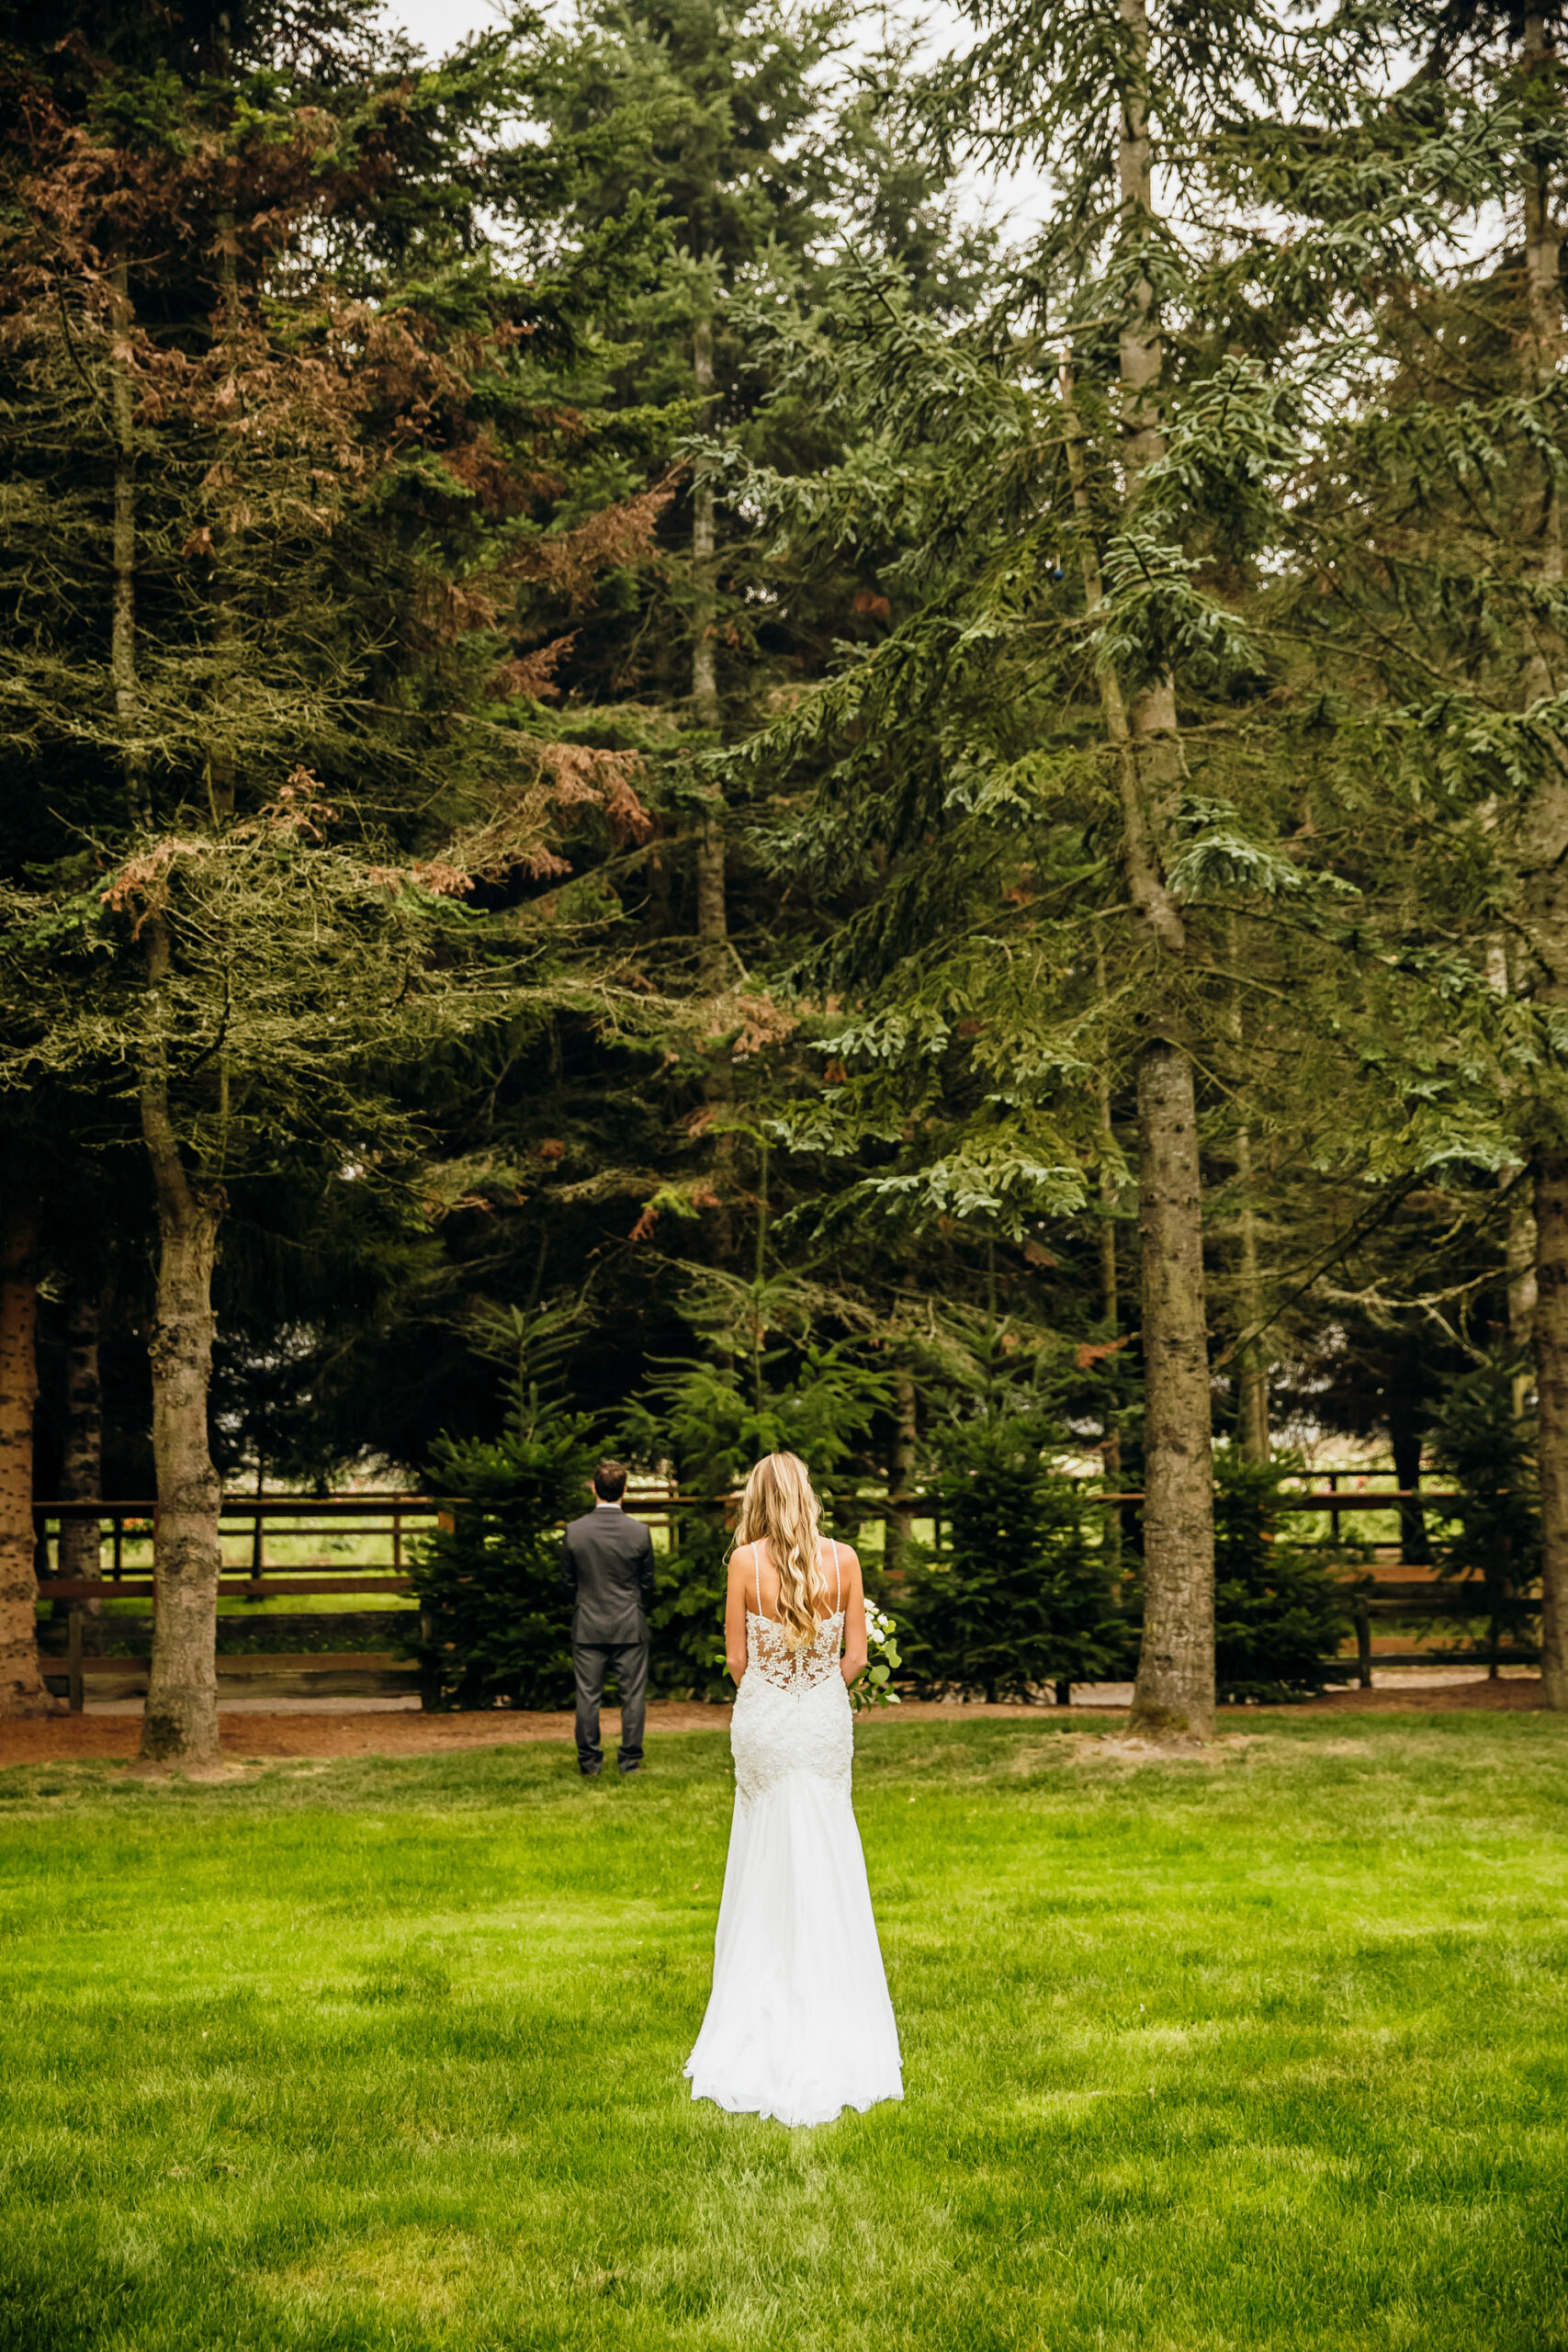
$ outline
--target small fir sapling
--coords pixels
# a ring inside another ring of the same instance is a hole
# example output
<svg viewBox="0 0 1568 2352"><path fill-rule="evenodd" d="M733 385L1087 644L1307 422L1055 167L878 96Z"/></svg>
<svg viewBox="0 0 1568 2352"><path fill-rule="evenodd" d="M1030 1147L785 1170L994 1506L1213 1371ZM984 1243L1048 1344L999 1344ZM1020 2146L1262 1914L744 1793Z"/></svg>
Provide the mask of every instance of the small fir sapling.
<svg viewBox="0 0 1568 2352"><path fill-rule="evenodd" d="M710 1358L669 1360L656 1371L625 1426L621 1442L635 1459L672 1464L682 1493L709 1500L678 1514L669 1555L660 1562L652 1622L651 1682L656 1690L708 1698L730 1695L718 1629L722 1623L733 1519L725 1498L738 1494L753 1463L769 1452L785 1448L801 1455L829 1505L833 1475L867 1435L889 1392L886 1377L864 1367L849 1342L818 1343L806 1337L794 1343L754 1350L725 1344L728 1332L709 1327L705 1317L699 1325L714 1349ZM748 1326L777 1332L795 1318L788 1276L744 1287Z"/></svg>
<svg viewBox="0 0 1568 2352"><path fill-rule="evenodd" d="M1038 1386L1042 1367L1014 1363L989 1335L980 1355L986 1380L968 1414L936 1428L931 1439L933 1466L929 1484L941 1515L942 1543L910 1578L902 1647L917 1687L979 1691L987 1700L1038 1698L1045 1688L1117 1678L1128 1668L1126 1634L1115 1605L1111 1551L1091 1521L1079 1483L1055 1465L1072 1440Z"/></svg>
<svg viewBox="0 0 1568 2352"><path fill-rule="evenodd" d="M1457 1521L1438 1552L1441 1574L1455 1589L1456 1610L1468 1629L1477 1587L1484 1604L1491 1672L1495 1677L1500 1648L1530 1638L1539 1620L1540 1600L1535 1597L1541 1568L1541 1530L1536 1464L1538 1429L1533 1405L1517 1406L1529 1393L1524 1365L1511 1350L1495 1350L1473 1368L1450 1378L1431 1419L1429 1442L1434 1463L1452 1478L1461 1496Z"/></svg>
<svg viewBox="0 0 1568 2352"><path fill-rule="evenodd" d="M1326 1679L1323 1662L1335 1657L1352 1623L1344 1584L1305 1549L1280 1534L1281 1481L1297 1464L1286 1454L1261 1464L1227 1447L1215 1454L1216 1601L1216 1681L1222 1701L1273 1703L1301 1700L1321 1693Z"/></svg>
<svg viewBox="0 0 1568 2352"><path fill-rule="evenodd" d="M515 1346L506 1428L498 1438L439 1439L431 1452L432 1491L452 1499L448 1523L420 1546L412 1569L422 1614L422 1637L410 1650L419 1658L436 1704L442 1708L555 1707L570 1703L573 1687L570 1605L560 1575L561 1525L588 1508L587 1487L598 1450L592 1419L573 1410L559 1390L556 1368L566 1337L554 1315L513 1312L496 1330Z"/></svg>

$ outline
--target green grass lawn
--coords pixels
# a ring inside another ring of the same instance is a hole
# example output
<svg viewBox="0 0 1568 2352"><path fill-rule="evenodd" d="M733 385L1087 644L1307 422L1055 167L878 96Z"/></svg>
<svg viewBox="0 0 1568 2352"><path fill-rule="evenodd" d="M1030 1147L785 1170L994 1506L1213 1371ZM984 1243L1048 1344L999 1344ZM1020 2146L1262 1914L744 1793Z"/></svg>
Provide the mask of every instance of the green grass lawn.
<svg viewBox="0 0 1568 2352"><path fill-rule="evenodd" d="M567 1748L543 1745L424 1761L278 1765L230 1786L149 1785L90 1765L0 1772L0 2345L25 2352L262 2346L719 2352L846 2346L966 2352L1205 2352L1213 2347L1568 2348L1568 1922L1563 1914L1568 1724L1540 1716L1416 1718L1255 1718L1211 1760L1134 1764L1089 1734L1023 1723L876 1724L863 1731L856 1794L906 2058L907 2102L800 2133L691 2104L679 2073L705 2001L731 1794L726 1742L710 1733L656 1740L642 1781L581 1783Z"/></svg>

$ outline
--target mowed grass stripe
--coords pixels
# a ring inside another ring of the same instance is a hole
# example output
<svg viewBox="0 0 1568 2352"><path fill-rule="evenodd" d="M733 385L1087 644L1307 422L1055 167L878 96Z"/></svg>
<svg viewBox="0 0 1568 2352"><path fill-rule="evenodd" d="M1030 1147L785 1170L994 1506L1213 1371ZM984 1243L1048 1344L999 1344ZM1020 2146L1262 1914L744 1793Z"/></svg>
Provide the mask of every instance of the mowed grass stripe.
<svg viewBox="0 0 1568 2352"><path fill-rule="evenodd" d="M1095 1736L1013 1723L865 1726L856 1792L907 2061L907 2103L803 2133L692 2105L679 2072L704 2003L731 1800L725 1744L699 1734L660 1741L643 1780L581 1784L569 1747L269 1768L235 1785L145 1784L98 1765L0 1773L0 2343L8 2347L582 2347L582 2352L838 2346L1193 2352L1235 2346L1568 2347L1563 2093L1568 2088L1567 1727L1542 1716L1251 1719L1213 1760L1143 1761Z"/></svg>

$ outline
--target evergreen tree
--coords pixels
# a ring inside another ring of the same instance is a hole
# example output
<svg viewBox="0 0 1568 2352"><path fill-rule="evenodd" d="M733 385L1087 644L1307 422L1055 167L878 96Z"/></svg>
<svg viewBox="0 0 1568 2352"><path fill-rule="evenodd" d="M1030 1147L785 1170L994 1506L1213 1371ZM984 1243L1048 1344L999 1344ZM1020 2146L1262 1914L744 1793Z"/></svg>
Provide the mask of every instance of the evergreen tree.
<svg viewBox="0 0 1568 2352"><path fill-rule="evenodd" d="M977 43L910 100L907 51L856 72L839 10L605 5L554 28L520 17L426 68L355 0L224 11L72 8L46 42L18 17L5 65L3 571L13 656L0 709L14 788L0 960L12 1118L0 1396L0 1681L34 1706L28 1480L35 1289L45 1281L39 1463L90 1482L92 1314L99 1282L62 1207L108 1185L129 1265L105 1353L108 1476L132 1475L138 1255L155 1235L161 1568L160 1653L149 1740L211 1741L204 1634L176 1660L171 1628L209 1619L220 1471L323 1477L368 1453L423 1466L436 1431L505 1446L507 1417L477 1337L489 1309L573 1301L572 1384L596 1411L648 1381L647 1446L716 1493L771 1431L799 1432L844 1491L886 1474L898 1491L888 1565L908 1570L912 1489L982 1440L968 1382L998 1309L1032 1361L1071 1367L1051 1419L1149 1502L1101 1551L1060 1521L1075 1577L1146 1571L1141 1722L1209 1721L1209 1396L1229 1379L1236 1447L1263 1476L1273 1408L1386 1429L1412 1476L1431 1379L1500 1327L1539 1351L1547 1691L1562 1683L1560 1216L1559 861L1560 100L1549 19L1444 8L1401 17L1427 56L1405 87L1387 86L1379 21L1108 6L1047 20L976 11ZM1008 269L953 210L947 166L961 148L1052 169L1052 216ZM725 1531L694 1526L661 1599L666 1673L697 1686ZM1045 1424L985 1456L1017 1518ZM1469 232L1498 202L1518 233L1500 256ZM1249 1568L1241 1616L1274 1605Z"/></svg>
<svg viewBox="0 0 1568 2352"><path fill-rule="evenodd" d="M579 428L556 422L544 352L573 347L570 270L529 287L497 272L471 232L478 207L506 188L505 161L476 161L475 144L516 92L505 41L488 38L411 90L404 60L344 52L331 7L304 41L300 25L150 18L124 63L80 49L20 56L9 89L16 119L5 339L14 418L5 564L18 638L6 723L24 782L23 854L43 850L49 887L17 892L8 949L12 1084L99 1081L139 1125L156 1199L160 1269L152 1350L159 1515L154 1663L142 1740L149 1754L213 1754L218 1481L208 1430L213 1260L232 1185L326 1160L353 1179L407 1154L411 1124L384 1071L515 1001L529 956L439 911L478 878L548 868L558 809L591 808L633 832L646 824L625 759L553 743L515 703L507 619L645 548L661 492L563 523L530 511L541 455ZM640 232L633 220L575 261L594 284ZM53 560L39 568L37 524L49 514Z"/></svg>
<svg viewBox="0 0 1568 2352"><path fill-rule="evenodd" d="M1568 831L1562 701L1564 616L1561 509L1563 466L1562 231L1565 144L1554 13L1466 6L1420 10L1402 21L1420 67L1398 103L1406 121L1424 120L1484 168L1458 172L1449 198L1455 233L1448 252L1378 286L1379 395L1335 454L1336 482L1323 493L1338 526L1324 564L1319 638L1335 637L1341 663L1374 679L1386 708L1385 758L1423 797L1427 834L1402 861L1402 881L1469 961L1470 1038L1506 1130L1497 1162L1497 1257L1514 1347L1535 1346L1543 1543L1542 1683L1549 1705L1568 1706L1568 1324L1562 1304L1568 1253L1568 1129L1557 1037L1568 967L1560 864Z"/></svg>
<svg viewBox="0 0 1568 2352"><path fill-rule="evenodd" d="M754 1280L746 1285L720 1272L696 1278L682 1299L682 1316L705 1345L703 1355L673 1358L656 1366L626 1421L627 1449L639 1459L673 1473L678 1491L696 1500L681 1513L660 1577L651 1620L655 1682L689 1695L723 1696L728 1687L720 1640L732 1521L727 1504L761 1454L787 1449L807 1460L831 1521L842 1528L854 1485L851 1458L886 1398L886 1385L854 1340L823 1340L815 1327L824 1303L808 1283L790 1274L770 1276L760 1257Z"/></svg>
<svg viewBox="0 0 1568 2352"><path fill-rule="evenodd" d="M442 1262L406 1293L406 1328L369 1323L351 1351L333 1334L344 1398L406 1459L426 1442L392 1421L456 1386L481 1430L492 1407L465 1352L463 1298L526 1303L591 1292L573 1368L583 1393L610 1409L645 1366L690 1344L676 1303L692 1263L739 1272L768 1188L790 1261L840 1297L850 1328L920 1322L907 1253L858 1233L839 1256L808 1230L826 1172L815 1153L783 1150L766 1114L814 1073L809 1026L771 1002L773 982L801 940L829 931L846 899L836 886L808 905L758 861L753 844L761 809L744 796L719 807L691 753L705 738L692 706L694 477L658 518L654 563L618 577L554 646L549 724L580 741L642 757L640 789L660 828L648 842L572 842L572 876L539 885L555 933L600 924L606 970L640 992L640 1011L590 989L491 1035L432 1090L445 1178ZM931 169L896 141L860 86L832 82L835 17L697 10L678 17L608 9L537 38L527 65L580 233L597 237L644 200L669 230L640 278L607 290L570 388L606 441L651 413L711 423L769 463L817 463L841 452L841 435L806 387L779 385L770 356L770 321L808 312L832 288L844 233L908 259L924 308L947 313L971 306L985 277L989 241L959 221ZM793 565L752 512L716 495L713 656L727 729L737 733L832 660L838 640L876 641L885 604L862 563ZM712 303L715 400L699 412L692 367L694 324ZM889 1416L866 1445L880 1462L897 1436Z"/></svg>
<svg viewBox="0 0 1568 2352"><path fill-rule="evenodd" d="M1436 1464L1451 1475L1461 1494L1458 1528L1440 1549L1443 1575L1460 1585L1478 1585L1485 1600L1491 1676L1495 1679L1500 1646L1528 1633L1538 1611L1533 1594L1541 1568L1541 1524L1532 1418L1519 1415L1516 1402L1517 1359L1503 1346L1448 1383L1432 1419L1432 1445Z"/></svg>
<svg viewBox="0 0 1568 2352"><path fill-rule="evenodd" d="M437 1706L558 1707L569 1703L573 1685L570 1609L560 1571L560 1527L579 1511L596 1456L592 1422L566 1404L558 1388L562 1330L554 1317L514 1314L491 1319L480 1345L513 1361L504 1431L493 1441L441 1437L431 1452L430 1482L435 1493L454 1498L450 1521L422 1545L412 1566L423 1623L417 1654Z"/></svg>
<svg viewBox="0 0 1568 2352"><path fill-rule="evenodd" d="M1228 1701L1280 1703L1319 1694L1325 1684L1325 1662L1335 1657L1351 1624L1342 1585L1336 1575L1285 1532L1280 1505L1282 1476L1292 1467L1289 1458L1269 1464L1253 1462L1238 1450L1224 1449L1216 1454L1216 1677L1221 1697Z"/></svg>
<svg viewBox="0 0 1568 2352"><path fill-rule="evenodd" d="M1206 1729L1213 1716L1210 1410L1198 1117L1232 1142L1244 1239L1238 1344L1247 1364L1258 1305L1253 1141L1265 1112L1312 1165L1353 1167L1382 1185L1406 1170L1497 1152L1473 1080L1473 1034L1429 1035L1434 979L1467 986L1462 954L1386 956L1380 875L1371 909L1347 910L1346 815L1363 807L1377 697L1342 666L1331 690L1298 649L1335 527L1308 497L1317 436L1337 440L1328 391L1361 351L1364 288L1490 183L1491 156L1422 111L1380 115L1346 64L1266 16L1118 9L1050 21L988 16L976 50L939 79L930 100L954 139L983 119L994 153L1075 158L1028 270L982 333L933 333L886 273L868 272L795 352L795 379L854 418L854 462L803 481L735 469L801 555L865 546L895 507L914 551L886 568L907 607L889 639L729 760L728 772L814 798L774 854L808 877L859 870L863 901L807 968L814 985L857 1000L824 1048L851 1082L799 1109L793 1137L862 1157L861 1201L985 1221L1013 1237L1116 1199L1123 1172L1109 1102L1135 1091L1145 1382L1145 1624L1135 1713L1145 1725ZM1398 175L1367 175L1364 155L1385 134L1401 153ZM1152 209L1154 141L1168 155L1168 215ZM1420 820L1405 797L1387 831Z"/></svg>
<svg viewBox="0 0 1568 2352"><path fill-rule="evenodd" d="M972 1385L961 1385L928 1439L934 1464L929 1485L941 1516L942 1543L929 1562L916 1568L906 1595L903 1655L918 1679L936 1689L949 1683L981 1691L986 1700L1036 1699L1047 1686L1066 1704L1073 1682L1115 1679L1128 1665L1126 1627L1117 1611L1111 1545L1091 1534L1081 1482L1055 1465L1072 1442L1057 1411L1042 1351L1020 1348L1016 1330L988 1328L976 1351Z"/></svg>

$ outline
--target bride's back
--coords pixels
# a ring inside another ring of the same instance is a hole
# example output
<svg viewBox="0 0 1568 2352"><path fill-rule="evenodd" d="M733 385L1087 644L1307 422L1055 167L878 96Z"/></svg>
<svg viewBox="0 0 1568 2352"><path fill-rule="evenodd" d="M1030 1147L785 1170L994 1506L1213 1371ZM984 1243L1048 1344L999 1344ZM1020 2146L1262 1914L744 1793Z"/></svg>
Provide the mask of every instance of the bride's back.
<svg viewBox="0 0 1568 2352"><path fill-rule="evenodd" d="M772 1622L779 1622L780 1578L771 1555L769 1541L764 1537L740 1549L739 1561L744 1571L747 1610ZM837 1544L829 1539L818 1538L818 1551L819 1584L815 1601L815 1612L819 1622L825 1622L842 1609L843 1577Z"/></svg>
<svg viewBox="0 0 1568 2352"><path fill-rule="evenodd" d="M721 2106L807 2125L902 2094L899 2055L852 1802L853 1719L849 1688L866 1663L861 1568L853 1547L821 1537L819 1506L798 1456L765 1455L748 1477L728 1565L725 1601L726 1661L737 1689L730 1723L736 1809L716 1937L713 1997L687 2068L694 2095Z"/></svg>

